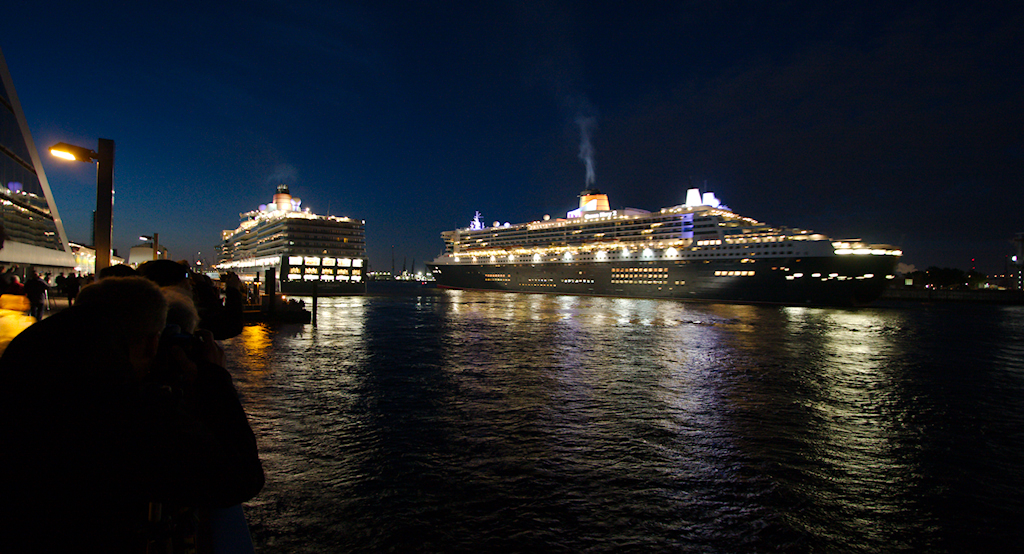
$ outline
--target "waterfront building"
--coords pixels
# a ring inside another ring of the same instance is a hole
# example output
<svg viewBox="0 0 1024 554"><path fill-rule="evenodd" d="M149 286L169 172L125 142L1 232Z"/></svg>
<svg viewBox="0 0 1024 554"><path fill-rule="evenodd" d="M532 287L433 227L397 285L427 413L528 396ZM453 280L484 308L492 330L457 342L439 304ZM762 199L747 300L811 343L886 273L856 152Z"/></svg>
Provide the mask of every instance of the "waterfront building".
<svg viewBox="0 0 1024 554"><path fill-rule="evenodd" d="M17 264L23 274L30 265L41 273L55 273L87 270L76 265L76 256L66 235L36 148L15 90L5 59L0 50L0 204L2 211L2 227L0 231L0 264Z"/></svg>
<svg viewBox="0 0 1024 554"><path fill-rule="evenodd" d="M272 202L240 215L241 223L236 229L223 231L219 248L216 269L236 272L246 280L264 279L268 269L277 282L275 289L288 294L311 295L332 295L361 294L365 292L367 263L363 220L329 215L318 215L301 206L301 200L291 196L288 185L283 184L278 186Z"/></svg>
<svg viewBox="0 0 1024 554"><path fill-rule="evenodd" d="M155 259L168 259L168 251L164 246L157 245L158 255L154 259L154 249L152 243L149 244L142 244L131 247L129 251L128 264L134 267L136 267L148 261Z"/></svg>

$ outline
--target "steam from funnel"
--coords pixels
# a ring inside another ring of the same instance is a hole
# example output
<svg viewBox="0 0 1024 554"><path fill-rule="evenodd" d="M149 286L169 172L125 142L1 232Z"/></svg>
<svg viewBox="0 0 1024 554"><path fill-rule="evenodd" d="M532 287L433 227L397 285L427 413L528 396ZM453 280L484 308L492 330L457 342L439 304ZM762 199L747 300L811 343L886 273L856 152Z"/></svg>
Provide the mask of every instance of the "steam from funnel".
<svg viewBox="0 0 1024 554"><path fill-rule="evenodd" d="M272 173L266 180L267 184L286 183L290 182L295 183L298 179L298 171L296 167L287 163L280 163L275 166Z"/></svg>
<svg viewBox="0 0 1024 554"><path fill-rule="evenodd" d="M589 186L595 184L594 156L593 147L591 141L591 132L596 126L596 119L593 117L586 117L581 115L576 118L576 124L580 127L580 135L579 158L584 162L586 169L586 185Z"/></svg>

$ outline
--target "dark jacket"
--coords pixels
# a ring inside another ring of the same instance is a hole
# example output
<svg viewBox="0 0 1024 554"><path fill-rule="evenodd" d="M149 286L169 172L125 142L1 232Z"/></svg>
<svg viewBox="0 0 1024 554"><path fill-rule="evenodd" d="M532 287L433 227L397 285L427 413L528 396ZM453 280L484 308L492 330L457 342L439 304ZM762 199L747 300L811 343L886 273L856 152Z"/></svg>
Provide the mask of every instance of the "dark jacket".
<svg viewBox="0 0 1024 554"><path fill-rule="evenodd" d="M226 369L207 363L199 364L198 379L191 385L135 379L125 353L116 351L107 314L73 306L32 326L13 340L0 360L0 525L0 552L90 550L96 546L107 552L136 551L146 538L145 519L150 502L165 506L226 507L255 497L265 480L255 440ZM57 336L70 347L53 349Z"/></svg>
<svg viewBox="0 0 1024 554"><path fill-rule="evenodd" d="M38 277L30 277L24 285L24 293L32 304L40 304L44 303L48 287L42 279Z"/></svg>

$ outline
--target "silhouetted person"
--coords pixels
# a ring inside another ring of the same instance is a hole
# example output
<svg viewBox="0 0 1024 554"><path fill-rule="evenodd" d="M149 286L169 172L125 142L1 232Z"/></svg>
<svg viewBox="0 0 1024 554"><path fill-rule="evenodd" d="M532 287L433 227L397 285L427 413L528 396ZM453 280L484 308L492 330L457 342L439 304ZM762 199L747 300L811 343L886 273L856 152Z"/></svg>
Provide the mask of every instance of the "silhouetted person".
<svg viewBox="0 0 1024 554"><path fill-rule="evenodd" d="M186 291L192 296L200 317L199 328L211 331L218 341L236 336L241 333L243 326L243 301L241 281L234 273L225 273L224 301L220 297L220 293L210 278L201 274L193 275L184 264L170 260L152 260L138 266L138 272L163 287L176 287Z"/></svg>
<svg viewBox="0 0 1024 554"><path fill-rule="evenodd" d="M65 280L65 290L64 290L69 302L69 306L73 305L81 287L81 278L75 273L71 273Z"/></svg>
<svg viewBox="0 0 1024 554"><path fill-rule="evenodd" d="M102 279L110 277L122 277L137 276L140 274L133 268L124 264L114 264L100 270L97 278Z"/></svg>
<svg viewBox="0 0 1024 554"><path fill-rule="evenodd" d="M223 352L208 332L198 331L198 338L185 347L161 341L167 313L166 298L152 282L139 277L112 277L83 288L75 305L31 326L15 338L0 359L0 538L0 552L141 552L148 544L159 552L171 538L186 533L190 519L175 519L190 508L232 507L256 495L265 482L253 435L228 373L222 368ZM53 348L55 336L71 343L75 348Z"/></svg>
<svg viewBox="0 0 1024 554"><path fill-rule="evenodd" d="M15 276L18 269L17 264L13 264L7 267L0 275L0 290L5 291L11 282L11 278Z"/></svg>
<svg viewBox="0 0 1024 554"><path fill-rule="evenodd" d="M6 294L25 295L25 291L24 286L21 282L20 278L16 275L11 275L9 284L4 292Z"/></svg>
<svg viewBox="0 0 1024 554"><path fill-rule="evenodd" d="M30 304L29 315L33 317L37 320L41 320L47 297L48 286L39 275L34 270L31 275L24 285L24 292Z"/></svg>

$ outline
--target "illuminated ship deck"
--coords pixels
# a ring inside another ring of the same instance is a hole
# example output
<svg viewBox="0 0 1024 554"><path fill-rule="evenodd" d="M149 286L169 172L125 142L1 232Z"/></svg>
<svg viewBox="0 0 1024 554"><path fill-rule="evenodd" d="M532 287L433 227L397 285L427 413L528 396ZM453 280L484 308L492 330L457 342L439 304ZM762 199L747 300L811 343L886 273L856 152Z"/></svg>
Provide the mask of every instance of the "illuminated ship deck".
<svg viewBox="0 0 1024 554"><path fill-rule="evenodd" d="M870 245L857 240L838 241L810 231L773 227L732 212L710 193L702 194L691 188L685 204L651 212L635 209L609 210L607 196L593 189L581 194L580 208L568 213L566 218L484 228L478 214L470 228L442 232L447 251L430 264L438 286L447 288L663 298L735 302L828 305L857 305L875 300L885 288L902 253L890 245Z"/></svg>
<svg viewBox="0 0 1024 554"><path fill-rule="evenodd" d="M268 269L273 269L273 274L280 284L276 289L287 294L304 295L341 295L366 293L366 259L363 221L346 217L316 215L300 208L301 200L291 197L287 185L280 185L272 203L241 215L241 224L237 229L223 231L219 252L218 270L233 271L248 280L262 279Z"/></svg>

